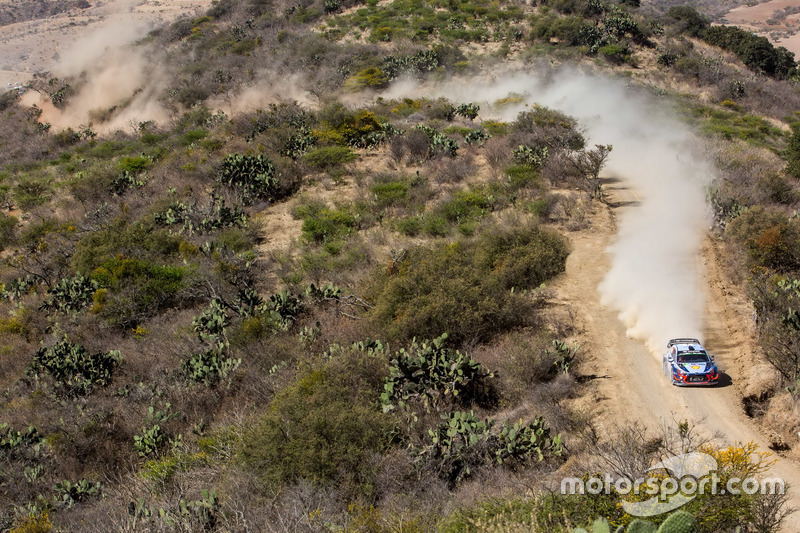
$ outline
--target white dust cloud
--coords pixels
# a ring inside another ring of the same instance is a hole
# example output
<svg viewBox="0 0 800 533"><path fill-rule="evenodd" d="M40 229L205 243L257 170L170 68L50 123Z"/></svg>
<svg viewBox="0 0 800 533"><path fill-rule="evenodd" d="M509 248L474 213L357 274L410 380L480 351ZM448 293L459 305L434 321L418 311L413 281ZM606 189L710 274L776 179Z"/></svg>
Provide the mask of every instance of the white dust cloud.
<svg viewBox="0 0 800 533"><path fill-rule="evenodd" d="M77 40L65 49L59 51L59 59L53 65L51 70L54 76L64 77L73 75L100 67L107 66L109 62L108 58L109 52L113 52L132 43L145 35L150 28L149 24L139 21L120 19L111 19L93 31Z"/></svg>
<svg viewBox="0 0 800 533"><path fill-rule="evenodd" d="M56 130L83 127L91 123L94 131L105 133L122 129L136 128L140 122L151 121L162 124L174 118L176 110L168 110L158 100L174 79L162 58L162 54L151 47L135 46L134 42L145 36L152 26L144 21L130 21L123 17L112 18L97 30L82 38L60 53L59 61L52 66L51 74L65 80L76 79L77 92L69 96L63 108L58 108L51 103L49 95L31 91L22 98L23 105L35 105L42 110L40 122L49 122ZM303 88L304 80L300 74L279 76L266 66L251 83L241 86L229 82L231 89L209 98L206 104L212 112L220 111L232 115L261 109L272 103L290 100L306 106L317 105L316 98ZM125 5L118 2L117 7Z"/></svg>
<svg viewBox="0 0 800 533"><path fill-rule="evenodd" d="M56 129L84 126L93 123L93 129L102 132L128 127L147 120L160 122L168 118L168 112L158 103L157 96L166 84L167 75L160 62L153 57L152 51L132 46L133 42L144 36L151 27L146 23L127 20L123 18L111 21L75 42L68 48L59 52L60 58L52 67L51 74L62 79L80 77L77 92L68 97L67 105L62 109L53 106L48 95L30 92L22 100L23 104L34 105L42 109L41 121L50 123Z"/></svg>
<svg viewBox="0 0 800 533"><path fill-rule="evenodd" d="M280 76L270 71L263 71L255 82L228 93L211 98L207 103L208 107L213 110L220 110L231 116L238 114L266 108L269 104L278 103L282 101L292 101L302 106L312 108L317 107L319 103L317 98L304 88L305 82L303 76L296 74L285 76Z"/></svg>
<svg viewBox="0 0 800 533"><path fill-rule="evenodd" d="M700 338L704 323L705 302L699 269L700 241L711 220L705 201L705 185L711 180L711 166L694 150L699 144L687 127L671 117L663 102L637 95L622 83L597 75L567 69L543 79L529 74L500 75L490 80L459 80L430 87L409 82L401 82L383 95L392 98L403 96L444 96L454 101L480 103L484 119L493 113L489 104L512 94L521 95L524 101L519 107L496 112L500 118L511 120L527 105L538 104L559 110L574 117L584 126L587 145L612 144L613 150L602 175L623 180L639 204L618 209L618 236L609 251L612 266L599 288L603 304L618 311L630 337L642 340L655 354L662 353L669 338L691 336Z"/></svg>

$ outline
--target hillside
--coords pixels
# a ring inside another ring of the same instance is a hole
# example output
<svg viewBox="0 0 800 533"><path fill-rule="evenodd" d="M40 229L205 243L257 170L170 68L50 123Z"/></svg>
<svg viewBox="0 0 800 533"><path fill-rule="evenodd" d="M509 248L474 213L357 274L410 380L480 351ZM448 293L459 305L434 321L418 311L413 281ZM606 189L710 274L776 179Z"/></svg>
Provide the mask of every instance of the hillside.
<svg viewBox="0 0 800 533"><path fill-rule="evenodd" d="M756 475L800 483L798 460L800 243L800 145L798 67L791 52L737 28L714 26L692 7L655 11L634 1L546 0L538 2L317 0L298 4L265 0L219 0L186 17L159 4L15 3L0 10L0 31L23 33L26 24L45 24L37 57L4 55L3 69L30 79L0 95L0 392L0 528L4 531L570 531L600 518L626 528L638 518L623 507L637 498L619 493L561 495L560 480L603 472L635 479L674 454L701 452L715 459L722 481ZM784 494L701 494L654 524L690 519L694 531L795 531L800 520L788 511L800 501L792 490ZM697 336L717 358L720 385L713 388L673 388L661 369L665 342L678 336ZM68 48L63 18L83 39Z"/></svg>
<svg viewBox="0 0 800 533"><path fill-rule="evenodd" d="M795 3L778 0L774 0L753 6L740 6L727 13L721 21L735 25L768 37L777 45L784 46L796 54L800 52L800 38L798 34L800 19L800 9Z"/></svg>

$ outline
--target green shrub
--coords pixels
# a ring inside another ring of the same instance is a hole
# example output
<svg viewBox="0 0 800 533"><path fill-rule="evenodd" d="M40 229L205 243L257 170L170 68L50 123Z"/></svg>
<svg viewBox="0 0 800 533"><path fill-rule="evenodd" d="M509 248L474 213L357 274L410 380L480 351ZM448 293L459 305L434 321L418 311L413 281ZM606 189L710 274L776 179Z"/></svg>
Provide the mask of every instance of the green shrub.
<svg viewBox="0 0 800 533"><path fill-rule="evenodd" d="M354 148L374 148L398 132L388 123L382 122L370 111L362 110L355 112L349 111L340 104L336 104L323 110L321 118L333 130L325 133L331 142L348 145Z"/></svg>
<svg viewBox="0 0 800 533"><path fill-rule="evenodd" d="M523 497L515 497L511 498L492 498L481 501L469 507L464 507L457 509L441 520L437 526L437 530L441 533L480 533L484 531L485 525L490 524L500 530L505 530L524 526L533 530L537 506L538 502L534 499Z"/></svg>
<svg viewBox="0 0 800 533"><path fill-rule="evenodd" d="M704 106L693 106L689 109L691 117L697 121L704 132L713 135L719 135L729 140L740 139L758 146L764 146L774 150L781 144L784 136L783 132L776 128L762 117L745 114L735 111Z"/></svg>
<svg viewBox="0 0 800 533"><path fill-rule="evenodd" d="M559 17L551 13L537 16L532 20L531 32L532 36L540 40L545 41L556 40L564 45L575 46L583 44L588 44L583 37L584 31L587 27L591 27L587 23L582 17L574 16Z"/></svg>
<svg viewBox="0 0 800 533"><path fill-rule="evenodd" d="M46 511L41 511L39 512L32 512L22 517L15 521L14 526L10 529L10 533L51 533L53 526L49 518L49 513Z"/></svg>
<svg viewBox="0 0 800 533"><path fill-rule="evenodd" d="M359 157L347 147L339 146L332 146L328 147L322 147L311 151L304 156L304 160L313 168L324 171L327 171L355 160Z"/></svg>
<svg viewBox="0 0 800 533"><path fill-rule="evenodd" d="M274 486L303 479L318 484L326 484L336 481L338 488L352 495L369 490L374 473L369 461L370 454L385 448L389 445L388 433L393 424L389 415L381 413L376 404L386 373L385 363L379 358L356 351L349 351L321 365L303 372L296 383L277 394L259 423L244 437L240 455L242 461Z"/></svg>
<svg viewBox="0 0 800 533"><path fill-rule="evenodd" d="M424 230L424 219L420 216L413 216L410 217L399 219L394 222L395 229L399 232L407 236L413 237L418 235Z"/></svg>
<svg viewBox="0 0 800 533"><path fill-rule="evenodd" d="M788 141L787 147L784 153L787 164L785 171L787 175L795 179L800 179L800 128L798 124L794 124L792 133Z"/></svg>
<svg viewBox="0 0 800 533"><path fill-rule="evenodd" d="M527 164L520 165L514 165L505 169L505 173L508 179L509 185L512 190L518 190L533 185L538 184L541 180L539 172L533 167Z"/></svg>
<svg viewBox="0 0 800 533"><path fill-rule="evenodd" d="M119 218L112 222L109 226L85 233L76 245L75 252L71 260L73 269L78 272L89 273L106 262L118 256L129 257L136 257L143 260L164 261L178 255L182 239L169 234L165 231L155 231L152 226L140 222L132 223L125 219Z"/></svg>
<svg viewBox="0 0 800 533"><path fill-rule="evenodd" d="M535 332L525 330L512 332L501 339L495 348L504 355L497 368L498 384L503 396L512 406L539 384L551 380L560 374L568 373L578 347L568 345L556 339L547 331Z"/></svg>
<svg viewBox="0 0 800 533"><path fill-rule="evenodd" d="M365 89L378 89L386 87L389 81L388 76L379 67L369 67L357 73L347 80L345 84L345 89L352 91L359 91Z"/></svg>
<svg viewBox="0 0 800 533"><path fill-rule="evenodd" d="M549 279L563 272L569 251L568 242L563 236L552 230L536 225L507 229L496 226L491 227L478 238L476 254L474 260L481 268L491 272L505 288L528 288L537 287Z"/></svg>
<svg viewBox="0 0 800 533"><path fill-rule="evenodd" d="M492 228L476 238L459 240L451 244L441 244L430 248L414 247L389 271L379 270L374 276L371 300L376 304L371 314L392 337L409 339L415 336L433 338L446 331L457 343L469 339L483 340L494 334L524 322L526 313L520 311L520 307L528 308L530 301L520 293L510 290L536 287L551 277L563 271L568 249L565 239L553 231L536 226L525 226L511 229Z"/></svg>
<svg viewBox="0 0 800 533"><path fill-rule="evenodd" d="M671 18L680 23L679 31L693 37L700 37L709 24L707 20L694 8L689 6L672 6L667 13L667 17Z"/></svg>
<svg viewBox="0 0 800 533"><path fill-rule="evenodd" d="M784 175L776 173L768 173L761 176L758 180L757 185L766 194L770 201L775 203L789 206L794 205L797 201L798 195L793 186Z"/></svg>
<svg viewBox="0 0 800 533"><path fill-rule="evenodd" d="M209 132L206 130L200 129L195 130L189 130L185 132L180 136L179 141L181 145L185 146L189 146L198 142L202 140L207 137Z"/></svg>
<svg viewBox="0 0 800 533"><path fill-rule="evenodd" d="M783 47L776 47L765 37L756 35L749 31L733 26L718 25L709 27L702 32L702 38L708 43L732 51L751 69L761 71L770 76L778 78L785 78L796 72L797 65L794 59L794 54Z"/></svg>
<svg viewBox="0 0 800 533"><path fill-rule="evenodd" d="M68 342L66 336L62 341L50 347L42 348L35 353L27 371L29 375L39 378L46 374L53 378L61 391L68 395L83 395L91 393L95 387L104 387L110 384L115 367L120 364L121 358L118 351L91 354L82 346Z"/></svg>
<svg viewBox="0 0 800 533"><path fill-rule="evenodd" d="M624 63L628 56L628 48L617 44L609 44L599 48L597 53L611 63L617 65Z"/></svg>
<svg viewBox="0 0 800 533"><path fill-rule="evenodd" d="M482 125L490 135L495 137L507 135L510 131L510 127L509 123L488 120L482 123Z"/></svg>
<svg viewBox="0 0 800 533"><path fill-rule="evenodd" d="M487 214L491 210L492 204L492 198L480 191L459 191L449 200L441 204L436 211L448 221L452 223L458 223L468 220L480 218Z"/></svg>
<svg viewBox="0 0 800 533"><path fill-rule="evenodd" d="M117 164L117 170L122 173L127 172L135 175L147 170L152 164L152 158L145 156L128 156L122 158Z"/></svg>
<svg viewBox="0 0 800 533"><path fill-rule="evenodd" d="M14 199L16 204L21 208L25 209L41 205L49 201L52 191L48 183L42 180L37 180L24 178L19 181L14 190Z"/></svg>
<svg viewBox="0 0 800 533"><path fill-rule="evenodd" d="M194 468L209 464L205 452L195 453L189 453L179 448L174 450L171 454L159 459L152 459L147 461L142 465L140 473L142 479L150 482L161 484L171 481L176 474L189 471Z"/></svg>
<svg viewBox="0 0 800 533"><path fill-rule="evenodd" d="M346 208L331 209L320 202L310 202L296 208L293 213L294 217L303 219L302 231L304 238L311 242L322 244L338 240L349 234L357 224L356 217Z"/></svg>
<svg viewBox="0 0 800 533"><path fill-rule="evenodd" d="M375 199L376 204L380 209L404 203L406 201L411 185L405 180L400 179L395 181L382 181L374 184L369 188Z"/></svg>
<svg viewBox="0 0 800 533"><path fill-rule="evenodd" d="M0 251L4 250L7 247L15 242L16 227L19 221L16 217L0 213Z"/></svg>
<svg viewBox="0 0 800 533"><path fill-rule="evenodd" d="M135 328L143 319L153 316L167 308L191 304L200 295L191 290L193 285L192 272L185 267L155 265L149 261L116 257L105 262L92 272L91 279L97 282L99 286L107 290L104 294L104 304L94 309L114 324L124 328Z"/></svg>
<svg viewBox="0 0 800 533"><path fill-rule="evenodd" d="M447 235L450 231L450 221L443 216L434 213L429 215L427 214L422 216L421 220L423 225L424 232L431 237L442 237ZM473 219L471 217L457 222L462 223L471 223Z"/></svg>

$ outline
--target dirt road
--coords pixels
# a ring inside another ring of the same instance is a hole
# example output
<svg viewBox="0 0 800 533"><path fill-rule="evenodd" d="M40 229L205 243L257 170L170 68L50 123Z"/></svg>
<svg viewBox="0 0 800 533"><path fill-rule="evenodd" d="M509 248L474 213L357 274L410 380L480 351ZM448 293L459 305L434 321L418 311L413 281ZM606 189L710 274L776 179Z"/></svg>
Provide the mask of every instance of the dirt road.
<svg viewBox="0 0 800 533"><path fill-rule="evenodd" d="M582 352L590 357L582 372L598 376L589 385L596 409L596 420L600 430L608 434L622 424L637 421L654 431L666 424L674 426L677 421L689 420L708 436L716 436L715 442L721 446L754 441L762 451L768 451L767 441L744 411L740 387L743 382L740 369L752 354L752 328L748 311L737 292L728 289L713 242L708 237L697 265L702 271L707 289L707 326L704 332L706 347L714 353L723 375L721 386L714 388L674 388L662 371L661 362L640 342L627 338L625 328L615 312L601 306L598 286L610 266L606 249L614 241L616 229L615 216L623 209L636 209L636 195L620 184L607 190L613 203L625 205L615 208L596 204L591 229L570 234L573 250L567 262L566 274L555 286L561 300L574 309L582 340ZM800 508L800 467L789 459L779 457L770 474L781 478L798 489L790 492L793 507ZM788 518L783 531L800 531L800 512Z"/></svg>

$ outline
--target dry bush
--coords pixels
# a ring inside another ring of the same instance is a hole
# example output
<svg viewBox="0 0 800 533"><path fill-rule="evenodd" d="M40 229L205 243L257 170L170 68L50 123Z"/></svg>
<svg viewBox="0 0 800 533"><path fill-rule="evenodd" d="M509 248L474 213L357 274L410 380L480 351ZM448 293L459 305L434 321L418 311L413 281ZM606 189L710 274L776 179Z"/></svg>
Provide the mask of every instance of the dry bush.
<svg viewBox="0 0 800 533"><path fill-rule="evenodd" d="M484 142L482 149L487 162L495 173L498 174L504 170L511 162L511 157L512 151L508 137L493 137Z"/></svg>
<svg viewBox="0 0 800 533"><path fill-rule="evenodd" d="M798 191L793 182L782 173L773 172L769 173L761 174L756 181L757 190L761 193L758 198L758 203L763 204L768 204L772 203L791 207L797 203L798 199Z"/></svg>
<svg viewBox="0 0 800 533"><path fill-rule="evenodd" d="M432 176L433 181L439 185L446 183L459 183L465 180L475 173L477 166L474 161L474 157L470 154L465 154L454 158L441 158L431 161L425 166L424 171L426 176Z"/></svg>
<svg viewBox="0 0 800 533"><path fill-rule="evenodd" d="M782 391L769 399L766 412L762 420L764 425L774 435L772 439L773 444L781 444L786 445L795 441L797 434L800 430L800 399L797 394L793 395L786 391Z"/></svg>
<svg viewBox="0 0 800 533"><path fill-rule="evenodd" d="M552 222L557 220L557 208L561 199L560 195L552 193L545 193L531 200L531 210L544 221Z"/></svg>
<svg viewBox="0 0 800 533"><path fill-rule="evenodd" d="M729 217L736 215L741 208L764 202L771 203L770 192L759 187L755 176L779 176L785 164L774 152L753 146L742 141L736 141L719 146L709 146L719 177L712 185L711 197L717 223L723 226L727 224Z"/></svg>
<svg viewBox="0 0 800 533"><path fill-rule="evenodd" d="M28 164L53 158L57 155L57 144L54 136L46 133L37 133L37 126L36 115L30 110L15 105L0 113L0 137L2 141L3 161L12 162L18 167L23 167Z"/></svg>
<svg viewBox="0 0 800 533"><path fill-rule="evenodd" d="M745 94L737 101L743 105L750 111L780 120L786 120L787 110L793 110L800 109L800 92L795 88L788 90L786 83L764 76L759 76L745 81Z"/></svg>
<svg viewBox="0 0 800 533"><path fill-rule="evenodd" d="M36 345L26 341L24 337L18 334L10 333L1 333L0 338L0 387L4 390L12 390L15 383L23 373L29 361L29 357L21 357L20 354L31 354L36 350Z"/></svg>
<svg viewBox="0 0 800 533"><path fill-rule="evenodd" d="M420 130L412 129L407 131L404 135L399 135L392 137L390 144L390 151L395 161L399 163L404 161L410 164L418 164L427 159L430 155L430 143L427 134Z"/></svg>
<svg viewBox="0 0 800 533"><path fill-rule="evenodd" d="M415 465L413 459L406 450L394 449L388 451L381 457L375 482L376 498L382 507L396 512L402 509L407 510L409 506L417 512L421 511L420 506L430 511L438 510L449 497L449 492L446 482L431 472L421 471Z"/></svg>
<svg viewBox="0 0 800 533"><path fill-rule="evenodd" d="M579 231L586 228L590 225L590 220L588 216L591 203L586 194L572 191L566 194L560 195L557 204L550 209L550 219L562 222L566 228L571 231Z"/></svg>
<svg viewBox="0 0 800 533"><path fill-rule="evenodd" d="M512 405L518 402L537 384L553 378L555 374L554 369L555 359L552 348L552 340L546 332L526 329L509 332L490 345L483 346L474 351L473 357L483 365L492 370L496 369L502 396Z"/></svg>
<svg viewBox="0 0 800 533"><path fill-rule="evenodd" d="M575 168L568 162L566 154L562 153L550 154L546 159L540 170L543 177L555 188L575 188L581 185L581 177Z"/></svg>
<svg viewBox="0 0 800 533"><path fill-rule="evenodd" d="M323 351L330 345L335 343L345 346L367 339L383 340L380 330L373 329L373 325L369 321L358 318L360 314L358 306L342 305L337 304L315 309L307 322L319 323L320 332L314 344L315 350ZM302 328L302 323L297 326Z"/></svg>

